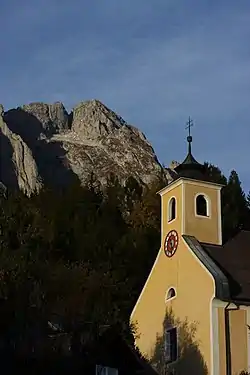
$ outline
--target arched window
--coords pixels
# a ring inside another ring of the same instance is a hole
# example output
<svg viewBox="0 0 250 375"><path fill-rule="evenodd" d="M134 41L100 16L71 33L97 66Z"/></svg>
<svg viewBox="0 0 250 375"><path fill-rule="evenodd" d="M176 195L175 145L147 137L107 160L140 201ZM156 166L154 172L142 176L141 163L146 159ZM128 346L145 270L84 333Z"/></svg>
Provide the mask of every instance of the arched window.
<svg viewBox="0 0 250 375"><path fill-rule="evenodd" d="M172 197L169 202L168 209L168 221L171 221L175 219L176 217L176 199L173 197Z"/></svg>
<svg viewBox="0 0 250 375"><path fill-rule="evenodd" d="M208 204L207 200L204 195L201 194L196 197L196 214L202 216L208 216Z"/></svg>
<svg viewBox="0 0 250 375"><path fill-rule="evenodd" d="M168 291L166 295L166 301L176 296L176 292L174 288L172 286Z"/></svg>

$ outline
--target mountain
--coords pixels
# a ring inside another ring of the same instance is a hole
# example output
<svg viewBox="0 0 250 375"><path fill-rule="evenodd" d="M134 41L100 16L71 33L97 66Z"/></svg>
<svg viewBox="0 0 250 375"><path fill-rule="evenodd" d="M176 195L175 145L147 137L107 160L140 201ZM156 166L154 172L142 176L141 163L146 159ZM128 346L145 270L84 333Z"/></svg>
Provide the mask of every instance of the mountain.
<svg viewBox="0 0 250 375"><path fill-rule="evenodd" d="M168 172L160 164L151 145L146 138L144 134L135 127L128 124L114 112L97 100L89 100L78 104L71 113L67 113L62 103L47 104L43 103L33 103L4 112L3 106L0 107L0 181L7 187L19 188L29 194L33 191L40 189L42 185L51 186L62 186L76 179L84 183L93 173L103 185L112 171L122 182L131 175L143 184L148 184L157 177L164 176L168 179Z"/></svg>

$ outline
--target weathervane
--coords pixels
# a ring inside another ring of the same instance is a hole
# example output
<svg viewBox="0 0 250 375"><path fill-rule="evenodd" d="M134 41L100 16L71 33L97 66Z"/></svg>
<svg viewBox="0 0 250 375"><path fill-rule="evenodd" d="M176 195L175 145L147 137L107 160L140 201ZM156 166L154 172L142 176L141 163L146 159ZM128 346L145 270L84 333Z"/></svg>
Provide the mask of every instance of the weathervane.
<svg viewBox="0 0 250 375"><path fill-rule="evenodd" d="M189 115L188 123L187 121L186 126L187 124L186 129L188 129L188 135L187 139L188 145L188 151L191 155L191 149L192 137L190 132L191 128L193 125L193 119L192 121Z"/></svg>

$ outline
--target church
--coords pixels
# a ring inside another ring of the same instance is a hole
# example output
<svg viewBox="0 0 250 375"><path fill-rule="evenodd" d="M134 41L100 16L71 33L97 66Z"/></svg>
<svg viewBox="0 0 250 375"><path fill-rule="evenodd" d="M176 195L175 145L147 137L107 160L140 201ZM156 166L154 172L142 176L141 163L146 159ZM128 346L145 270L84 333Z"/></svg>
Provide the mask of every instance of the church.
<svg viewBox="0 0 250 375"><path fill-rule="evenodd" d="M141 352L161 374L212 375L232 375L239 374L243 371L250 371L250 231L242 231L222 245L221 206L221 190L223 186L210 181L202 164L196 161L191 152L192 139L189 126L188 153L184 161L175 168L176 178L159 192L161 199L161 246L151 271L131 314L131 322L134 326L136 344Z"/></svg>

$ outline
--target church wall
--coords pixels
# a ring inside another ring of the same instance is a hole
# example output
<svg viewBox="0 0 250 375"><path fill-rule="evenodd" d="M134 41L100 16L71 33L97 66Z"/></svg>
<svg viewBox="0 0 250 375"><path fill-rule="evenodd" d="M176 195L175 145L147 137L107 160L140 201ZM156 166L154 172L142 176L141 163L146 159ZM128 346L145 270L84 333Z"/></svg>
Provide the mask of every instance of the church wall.
<svg viewBox="0 0 250 375"><path fill-rule="evenodd" d="M162 236L162 245L163 247L163 242L167 234L170 230L174 229L179 233L181 233L182 220L183 202L182 195L183 197L183 187L180 183L176 185L175 184L173 189L169 190L167 193L162 196L161 203L161 214ZM169 202L172 197L175 197L176 201L176 219L171 221L170 223L168 220L168 206Z"/></svg>
<svg viewBox="0 0 250 375"><path fill-rule="evenodd" d="M249 332L247 327L248 321L250 324L250 311L249 307L245 306L240 306L238 309L235 304L231 303L229 306L227 302L217 302L218 310L219 344L219 351L220 371L220 375L227 375L226 368L227 360L226 356L228 355L226 347L226 339L225 316L225 309L228 309L229 319L230 347L230 358L231 374L240 374L242 370L246 371L250 369L249 364L249 351L250 347L249 342Z"/></svg>
<svg viewBox="0 0 250 375"><path fill-rule="evenodd" d="M211 341L212 333L212 300L214 296L215 288L213 279L185 244L179 248L179 259L176 258L178 271L177 289L179 292L176 299L172 301L174 313L182 322L187 321L189 326L188 331L190 335L191 331L191 325L195 330L191 346L197 347L198 351L196 357L188 361L196 361L200 360L205 362L208 368L208 372L210 375L212 360L212 345Z"/></svg>
<svg viewBox="0 0 250 375"><path fill-rule="evenodd" d="M248 342L247 341L247 311L242 309L238 310L233 310L229 311L230 336L231 356L232 374L237 374L244 370L246 371L248 366L247 349Z"/></svg>
<svg viewBox="0 0 250 375"><path fill-rule="evenodd" d="M204 242L216 244L221 244L221 229L220 200L220 190L216 189L212 186L199 184L194 182L184 182L184 197L185 201L184 212L189 213L185 215L185 221L183 229L183 233L187 235L194 235L200 242ZM209 216L207 217L197 216L195 208L195 199L198 194L202 194L208 198L209 212Z"/></svg>
<svg viewBox="0 0 250 375"><path fill-rule="evenodd" d="M226 342L225 323L225 314L224 307L218 307L218 317L219 337L219 356L220 362L219 360L220 366L220 375L226 375Z"/></svg>
<svg viewBox="0 0 250 375"><path fill-rule="evenodd" d="M190 362L190 366L194 366L196 361L199 366L204 360L210 373L212 364L211 353L212 348L211 339L212 332L211 315L211 304L214 294L214 282L212 278L182 240L180 238L180 244L175 254L172 258L168 258L165 254L162 247L159 253L151 274L132 314L131 318L132 322L138 322L137 327L140 336L136 341L139 348L149 359L153 357L154 353L157 336L162 336L163 332L163 323L166 316L166 312L172 308L172 317L176 325L180 328L181 336L179 338L180 352L183 352L185 341L190 346L184 350L185 359L179 362L185 365ZM165 301L167 290L173 286L176 290L177 296L168 302ZM184 340L183 336L187 335L190 340ZM195 355L190 354L190 359L188 353L195 353ZM192 348L198 349L193 352ZM179 370L180 374L185 373Z"/></svg>
<svg viewBox="0 0 250 375"><path fill-rule="evenodd" d="M249 307L245 307L247 314L247 346L248 362L248 372L250 372L250 307L248 306Z"/></svg>

